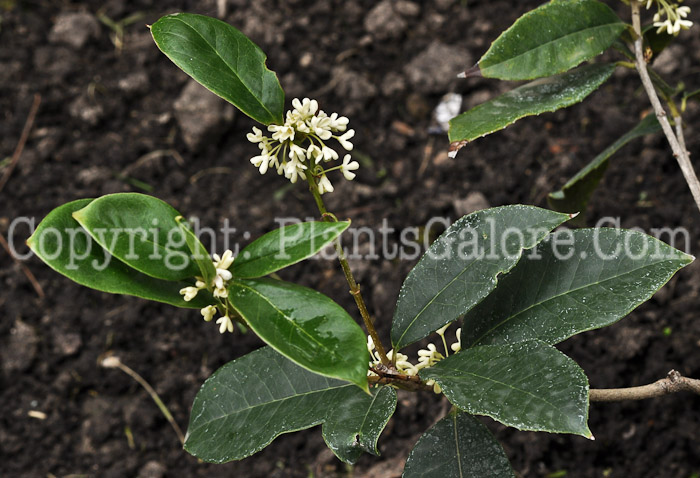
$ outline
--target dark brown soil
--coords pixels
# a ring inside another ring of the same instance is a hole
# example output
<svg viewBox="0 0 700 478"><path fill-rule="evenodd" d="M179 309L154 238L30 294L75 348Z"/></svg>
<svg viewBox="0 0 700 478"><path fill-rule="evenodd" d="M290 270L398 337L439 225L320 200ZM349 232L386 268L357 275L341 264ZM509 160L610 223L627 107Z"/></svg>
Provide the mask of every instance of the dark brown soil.
<svg viewBox="0 0 700 478"><path fill-rule="evenodd" d="M622 69L585 103L557 113L530 119L467 146L455 161L446 159L447 137L427 135L431 110L448 90L463 93L467 107L485 100L509 86L488 80L456 80L454 66L470 66L502 30L539 1L469 1L397 2L382 14L374 1L229 1L225 20L242 29L268 53L270 67L277 72L290 100L296 96L317 97L325 110L346 113L356 131L357 157L365 157L356 182L341 184L329 199L329 209L359 225L378 229L384 217L393 228L424 225L431 216L457 217L461 199L480 191L491 206L518 203L546 206L545 197L631 126L649 106L633 73ZM215 0L119 1L0 1L0 161L12 154L35 93L41 94L41 107L19 166L0 195L0 231L7 238L9 223L18 216L41 218L66 201L121 191L149 192L210 227L221 227L227 218L237 230L230 239L244 243L275 226L274 217L313 217L313 203L302 186L290 189L283 179L271 174L261 177L248 161L256 149L243 138L254 123L241 115L191 149L184 143L173 105L188 81L155 47L145 26L166 13L184 11L216 15ZM173 431L145 392L124 373L97 367L99 355L111 350L152 383L182 427L186 426L190 404L202 381L221 365L262 345L253 335L220 335L195 312L85 289L56 274L34 257L26 263L47 293L41 301L18 265L5 253L0 254L0 477L276 477L347 476L348 471L325 447L318 429L282 436L257 455L240 462L217 466L200 463L182 450ZM519 477L697 477L700 472L700 398L686 394L635 403L591 405L590 427L597 439L510 430L485 420L501 439ZM655 381L673 368L688 376L700 376L700 323L697 319L700 269L697 263L683 270L655 297L615 326L577 336L561 345L588 373L592 388L628 386ZM700 219L681 174L661 136L631 144L613 160L602 187L589 206L589 225L606 216L619 216L624 227L687 227L692 238L690 252L698 254ZM415 440L447 410L435 396L401 394L398 411L380 440L381 458L362 457L354 476L397 477ZM387 338L395 297L412 263L379 259L353 265L382 334ZM283 272L285 278L315 287L355 312L337 263L311 260ZM700 39L696 25L660 63L667 78L700 88ZM98 12L118 21L138 11L144 18L124 27L123 49L116 50L110 29L95 19ZM688 147L698 157L700 109L693 103L686 114ZM52 30L62 15L74 11L93 15L67 34ZM21 253L30 229L19 226L12 237ZM137 164L149 152L174 150L177 154L156 154ZM30 409L46 413L45 420L27 416ZM689 2L697 23L698 2ZM217 125L225 124L226 111L220 111Z"/></svg>

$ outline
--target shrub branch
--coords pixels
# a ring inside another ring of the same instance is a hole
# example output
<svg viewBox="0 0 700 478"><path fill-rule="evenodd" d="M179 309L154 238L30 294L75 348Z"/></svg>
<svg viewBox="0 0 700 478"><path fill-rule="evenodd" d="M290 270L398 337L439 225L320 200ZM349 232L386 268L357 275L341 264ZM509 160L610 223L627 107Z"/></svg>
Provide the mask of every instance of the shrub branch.
<svg viewBox="0 0 700 478"><path fill-rule="evenodd" d="M590 390L589 398L591 402L608 402L634 400L640 400L658 397L674 393L685 391L691 392L700 395L700 380L684 377L678 371L672 370L667 374L667 377L650 384L634 387L614 389L594 389Z"/></svg>

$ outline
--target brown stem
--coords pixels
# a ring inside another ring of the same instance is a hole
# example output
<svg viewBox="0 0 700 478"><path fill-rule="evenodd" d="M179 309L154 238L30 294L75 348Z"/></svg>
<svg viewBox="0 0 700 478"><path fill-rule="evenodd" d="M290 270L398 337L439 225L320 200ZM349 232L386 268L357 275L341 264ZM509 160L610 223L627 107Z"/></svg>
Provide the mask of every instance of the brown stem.
<svg viewBox="0 0 700 478"><path fill-rule="evenodd" d="M350 287L350 293L353 297L357 306L366 328L372 339L378 354L383 364L388 365L390 361L386 353L367 308L361 293L360 287L355 280L344 252L339 239L335 239L334 246L347 282ZM307 169L306 174L307 181L309 184L309 189L313 196L319 211L324 221L332 220L334 216L328 212L318 190L318 187L312 174Z"/></svg>
<svg viewBox="0 0 700 478"><path fill-rule="evenodd" d="M641 28L640 11L640 5L638 1L631 1L630 4L632 13L633 27L636 34L636 38L634 42L635 64L645 90L664 133L691 191L697 207L700 209L700 183L694 170L690 160L688 151L682 146L679 140L674 133L669 121L665 110L660 101L648 72L643 50L643 40Z"/></svg>
<svg viewBox="0 0 700 478"><path fill-rule="evenodd" d="M684 377L677 371L671 370L665 378L648 385L627 388L613 389L592 389L589 393L589 398L591 402L607 402L633 400L639 400L658 397L683 391L688 391L700 395L700 380Z"/></svg>

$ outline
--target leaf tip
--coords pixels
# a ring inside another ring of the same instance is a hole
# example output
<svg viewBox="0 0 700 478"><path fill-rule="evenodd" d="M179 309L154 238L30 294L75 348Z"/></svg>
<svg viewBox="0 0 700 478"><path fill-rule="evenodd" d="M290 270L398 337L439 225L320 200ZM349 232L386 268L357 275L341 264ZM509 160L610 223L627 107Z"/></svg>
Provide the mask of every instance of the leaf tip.
<svg viewBox="0 0 700 478"><path fill-rule="evenodd" d="M480 68L478 63L473 66L461 72L457 75L458 78L467 79L465 78L478 77L483 77L483 74Z"/></svg>
<svg viewBox="0 0 700 478"><path fill-rule="evenodd" d="M568 213L568 215L569 219L573 219L577 217L578 215L579 217L580 212L575 212L577 213Z"/></svg>
<svg viewBox="0 0 700 478"><path fill-rule="evenodd" d="M456 141L451 143L449 147L448 154L449 157L453 159L455 158L459 150L463 148L468 142L467 140L464 140L460 141Z"/></svg>

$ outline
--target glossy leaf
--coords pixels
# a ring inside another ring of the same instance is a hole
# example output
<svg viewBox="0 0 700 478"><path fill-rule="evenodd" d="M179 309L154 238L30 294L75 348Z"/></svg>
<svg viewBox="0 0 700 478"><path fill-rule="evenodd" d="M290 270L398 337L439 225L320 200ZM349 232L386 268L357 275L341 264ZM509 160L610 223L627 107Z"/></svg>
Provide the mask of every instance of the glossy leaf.
<svg viewBox="0 0 700 478"><path fill-rule="evenodd" d="M378 438L395 411L397 400L396 390L387 386L373 391L371 399L364 393L347 393L339 399L337 406L331 409L323 428L323 436L326 443L339 459L347 463L354 464L364 452L379 456L377 445Z"/></svg>
<svg viewBox="0 0 700 478"><path fill-rule="evenodd" d="M318 374L349 381L367 390L367 374L369 359L364 332L343 308L324 295L311 289L294 284L277 280L263 278L261 279L235 280L229 284L229 299L236 310L259 337L276 350L294 362Z"/></svg>
<svg viewBox="0 0 700 478"><path fill-rule="evenodd" d="M462 346L467 347L474 345L513 343L537 339L553 345L581 332L610 325L624 317L636 307L646 301L680 269L690 263L693 258L643 233L625 230L600 228L562 231L554 234L550 240L541 242L533 253L524 255L520 262L503 278L492 293L465 316L462 329Z"/></svg>
<svg viewBox="0 0 700 478"><path fill-rule="evenodd" d="M209 292L203 291L191 302L185 302L179 292L181 288L192 284L159 280L136 271L114 257L106 253L102 247L94 241L72 216L73 213L85 207L94 200L82 199L68 203L53 210L39 225L27 242L34 253L51 268L77 283L90 288L109 293L130 295L161 302L184 308L200 308L214 302Z"/></svg>
<svg viewBox="0 0 700 478"><path fill-rule="evenodd" d="M308 428L326 422L323 433L327 440L334 445L341 459L356 459L356 449L373 446L386 423L385 416L391 415L396 405L396 396L393 390L386 388L376 390L370 395L353 385L312 373L288 360L267 346L220 367L203 385L194 400L184 449L202 460L218 463L241 459L256 453L281 434ZM359 435L358 445L349 444L346 439L351 435ZM345 410L345 404L349 404L350 410ZM359 420L364 415L367 420Z"/></svg>
<svg viewBox="0 0 700 478"><path fill-rule="evenodd" d="M184 236L176 220L180 213L166 203L152 196L133 193L119 193L104 196L94 200L84 208L73 213L73 216L95 241L117 258L131 267L147 275L164 280L181 280L199 276L199 269L192 257Z"/></svg>
<svg viewBox="0 0 700 478"><path fill-rule="evenodd" d="M582 212L574 221L581 225L585 223L585 211L589 200L603 176L609 164L609 158L631 141L637 138L660 131L661 127L655 115L649 114L634 128L621 137L592 160L587 166L582 169L559 190L549 194L548 199L549 206L558 211L571 213Z"/></svg>
<svg viewBox="0 0 700 478"><path fill-rule="evenodd" d="M430 429L420 438L408 457L402 478L444 478L448 477L475 478L497 477L502 478L515 477L509 461L500 444L486 427L471 415L454 410Z"/></svg>
<svg viewBox="0 0 700 478"><path fill-rule="evenodd" d="M264 276L313 256L341 234L351 224L348 222L306 222L291 225L271 231L257 239L243 249L234 262L232 271L237 278L255 278Z"/></svg>
<svg viewBox="0 0 700 478"><path fill-rule="evenodd" d="M199 239L191 229L187 221L181 216L175 217L175 219L181 230L192 257L199 269L200 275L206 284L211 284L216 275L216 269L209 253Z"/></svg>
<svg viewBox="0 0 700 478"><path fill-rule="evenodd" d="M421 339L465 313L490 293L496 286L499 274L507 271L516 264L523 250L531 248L548 235L550 231L567 220L571 216L530 206L515 205L482 210L461 218L446 230L431 246L407 277L400 291L391 331L392 344L397 350Z"/></svg>
<svg viewBox="0 0 700 478"><path fill-rule="evenodd" d="M155 42L159 49L182 70L208 89L240 109L243 113L264 124L283 124L284 94L275 73L266 68L266 56L261 49L237 29L217 19L205 16L185 13L179 13L162 17L152 25L151 32Z"/></svg>
<svg viewBox="0 0 700 478"><path fill-rule="evenodd" d="M600 54L613 44L613 43L627 27L608 6L596 0L562 0L547 3L525 14L495 40L490 48L478 63L479 72L485 77L498 78L504 80L528 80L562 73Z"/></svg>
<svg viewBox="0 0 700 478"><path fill-rule="evenodd" d="M564 74L531 82L475 107L460 115L450 121L449 137L452 151L456 151L473 140L502 129L524 117L558 110L580 102L593 92L612 75L615 65L596 64L582 67Z"/></svg>
<svg viewBox="0 0 700 478"><path fill-rule="evenodd" d="M541 342L525 342L516 344L482 346L464 350L442 360L432 367L421 370L421 378L435 380L440 386L444 394L455 406L470 413L489 416L506 425L522 430L541 431L578 434L590 438L591 434L587 426L588 410L588 383L584 372L576 363L553 347Z"/></svg>

